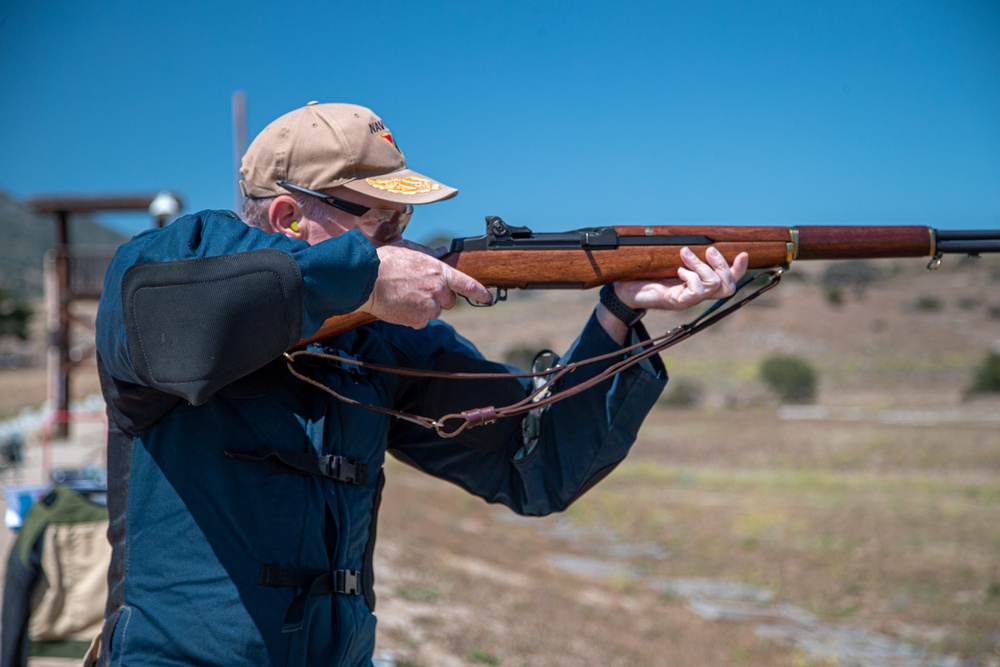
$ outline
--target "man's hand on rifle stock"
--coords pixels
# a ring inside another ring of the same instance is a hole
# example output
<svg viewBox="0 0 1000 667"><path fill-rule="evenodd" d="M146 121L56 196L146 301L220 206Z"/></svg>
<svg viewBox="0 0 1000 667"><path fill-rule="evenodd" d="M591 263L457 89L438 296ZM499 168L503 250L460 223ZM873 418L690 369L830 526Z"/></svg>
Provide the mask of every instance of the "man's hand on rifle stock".
<svg viewBox="0 0 1000 667"><path fill-rule="evenodd" d="M733 294L737 283L746 272L749 258L746 252L738 254L731 268L723 256L712 246L706 253L707 263L702 261L688 247L681 249L680 256L685 266L678 268L678 278L624 282L616 284L616 293L625 304L634 309L685 310L706 300L722 298Z"/></svg>
<svg viewBox="0 0 1000 667"><path fill-rule="evenodd" d="M713 247L706 252L707 262L703 262L686 246L679 255L685 266L677 269L678 277L658 280L640 280L616 283L615 288L617 296L624 304L633 309L650 309L676 311L687 309L704 301L730 296L734 293L736 284L747 271L749 260L748 254L744 252L738 254L731 267L722 255ZM624 343L627 333L626 326L603 307L598 306L598 319L611 337L620 343Z"/></svg>
<svg viewBox="0 0 1000 667"><path fill-rule="evenodd" d="M492 304L492 295L484 286L466 274L451 267L436 258L440 252L409 241L400 240L377 248L380 261L378 277L371 295L368 300L359 310L370 313L379 319L416 328L422 328L440 315L441 311L454 308L458 294L483 304Z"/></svg>

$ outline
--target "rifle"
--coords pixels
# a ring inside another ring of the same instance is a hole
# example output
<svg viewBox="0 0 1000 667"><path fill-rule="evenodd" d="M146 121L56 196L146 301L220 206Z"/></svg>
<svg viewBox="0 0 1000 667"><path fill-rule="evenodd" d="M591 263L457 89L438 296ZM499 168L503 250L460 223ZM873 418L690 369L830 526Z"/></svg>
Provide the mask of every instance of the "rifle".
<svg viewBox="0 0 1000 667"><path fill-rule="evenodd" d="M687 246L703 259L708 246L715 246L730 263L742 250L749 253L751 270L787 266L797 260L827 260L932 257L927 269L937 269L944 254L976 255L1000 252L1000 230L949 231L920 226L799 226L795 227L689 226L616 226L588 228L558 233L536 233L526 227L512 227L498 217L488 216L484 236L455 239L442 261L498 291L496 301L505 300L508 289L587 289L614 282L675 277L681 265L680 249ZM299 342L299 346L346 331L377 319L371 314L360 311L328 319L314 336Z"/></svg>

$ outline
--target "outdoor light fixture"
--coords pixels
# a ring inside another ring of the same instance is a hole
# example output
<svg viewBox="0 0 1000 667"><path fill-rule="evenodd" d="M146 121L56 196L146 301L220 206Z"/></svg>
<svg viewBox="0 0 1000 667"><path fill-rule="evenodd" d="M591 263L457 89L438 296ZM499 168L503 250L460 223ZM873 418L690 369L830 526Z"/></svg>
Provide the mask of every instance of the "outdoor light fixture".
<svg viewBox="0 0 1000 667"><path fill-rule="evenodd" d="M156 219L158 227L164 227L168 220L178 215L180 211L181 205L177 198L167 191L160 191L151 202L148 208L150 215Z"/></svg>

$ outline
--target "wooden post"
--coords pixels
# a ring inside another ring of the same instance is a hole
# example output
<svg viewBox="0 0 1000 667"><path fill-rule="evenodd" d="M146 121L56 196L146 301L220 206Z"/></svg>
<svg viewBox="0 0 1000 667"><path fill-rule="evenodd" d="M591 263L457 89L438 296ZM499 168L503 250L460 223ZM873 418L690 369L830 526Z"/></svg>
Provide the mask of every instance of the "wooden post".
<svg viewBox="0 0 1000 667"><path fill-rule="evenodd" d="M144 195L80 197L37 197L29 199L27 206L36 213L54 215L56 227L55 246L46 258L45 296L47 309L49 392L50 408L53 414L68 416L55 421L52 437L64 439L68 437L71 421L68 417L71 394L70 374L74 364L71 358L71 307L74 297L71 281L72 273L72 257L69 221L72 213L91 213L103 211L148 211L157 194ZM176 201L178 210L184 206L178 195L172 195Z"/></svg>

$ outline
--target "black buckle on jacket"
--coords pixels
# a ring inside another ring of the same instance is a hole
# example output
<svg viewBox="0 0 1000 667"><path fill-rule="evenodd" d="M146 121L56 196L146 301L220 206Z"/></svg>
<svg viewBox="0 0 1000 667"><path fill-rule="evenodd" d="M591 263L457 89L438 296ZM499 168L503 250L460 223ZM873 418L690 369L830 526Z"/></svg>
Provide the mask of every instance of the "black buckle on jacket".
<svg viewBox="0 0 1000 667"><path fill-rule="evenodd" d="M260 570L259 584L264 586L293 587L304 589L292 601L286 613L282 632L295 632L302 629L308 600L310 596L335 594L352 595L360 593L362 580L361 572L357 570L339 570L331 571L295 566L273 565L263 565Z"/></svg>
<svg viewBox="0 0 1000 667"><path fill-rule="evenodd" d="M251 453L241 453L226 449L225 453L230 457L245 460L259 461L270 460L273 467L278 471L327 477L343 483L361 486L367 484L368 478L366 465L338 455L317 456L312 454L288 451L264 444Z"/></svg>
<svg viewBox="0 0 1000 667"><path fill-rule="evenodd" d="M330 477L338 481L350 484L359 485L365 485L367 482L367 465L356 462L341 456L332 455L328 456L320 457L324 476Z"/></svg>
<svg viewBox="0 0 1000 667"><path fill-rule="evenodd" d="M352 595L359 593L361 588L361 575L360 571L352 570L337 570L333 572L333 586L332 593Z"/></svg>

